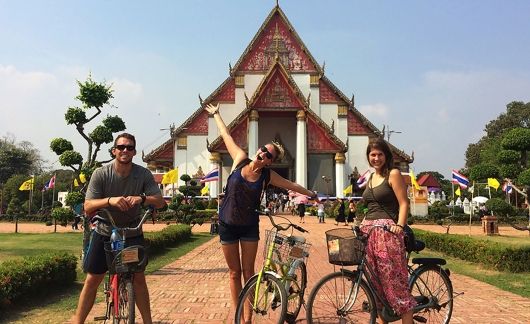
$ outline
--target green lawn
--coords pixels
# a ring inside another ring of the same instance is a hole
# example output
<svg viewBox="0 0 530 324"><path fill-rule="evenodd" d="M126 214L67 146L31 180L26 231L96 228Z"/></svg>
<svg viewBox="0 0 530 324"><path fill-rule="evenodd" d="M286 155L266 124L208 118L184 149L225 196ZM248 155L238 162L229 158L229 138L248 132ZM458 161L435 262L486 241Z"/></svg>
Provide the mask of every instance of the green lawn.
<svg viewBox="0 0 530 324"><path fill-rule="evenodd" d="M0 308L0 323L58 323L67 321L74 313L85 276L79 267L77 279L73 285L59 289L53 293L43 292L42 296L36 296L20 305ZM19 258L26 255L36 255L43 252L52 250L61 251L67 251L75 255L80 255L82 233L60 233L38 234L0 234L0 262L10 258ZM191 239L176 247L167 248L164 252L150 258L146 273L152 273L182 256L196 247L210 240L212 236L206 233L192 234ZM97 303L103 300L102 293L98 293Z"/></svg>
<svg viewBox="0 0 530 324"><path fill-rule="evenodd" d="M445 267L449 268L452 273L456 273L464 275L492 285L506 291L528 298L530 298L530 273L526 272L522 273L515 273L501 272L489 269L481 265L456 258L447 256L438 252L427 249L421 252L420 257L439 257L447 260L447 264ZM417 254L413 254L412 257L417 257Z"/></svg>
<svg viewBox="0 0 530 324"><path fill-rule="evenodd" d="M63 251L71 253L75 255L80 255L82 247L82 232L70 233L16 233L0 233L0 262L12 258L21 258L25 256L34 256L39 255L45 252L54 251Z"/></svg>

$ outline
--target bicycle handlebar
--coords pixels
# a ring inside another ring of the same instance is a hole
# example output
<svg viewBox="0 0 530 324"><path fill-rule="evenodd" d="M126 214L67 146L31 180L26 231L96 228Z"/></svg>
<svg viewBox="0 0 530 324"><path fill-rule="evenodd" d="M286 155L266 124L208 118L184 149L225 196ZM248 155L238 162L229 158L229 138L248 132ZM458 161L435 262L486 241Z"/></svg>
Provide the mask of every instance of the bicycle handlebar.
<svg viewBox="0 0 530 324"><path fill-rule="evenodd" d="M299 231L303 233L308 233L310 232L300 226L292 223L291 221L286 218L285 218L289 223L286 227L279 225L275 223L273 218L270 214L270 211L267 207L264 211L256 210L256 212L260 215L264 215L268 216L273 226L280 231L285 231L292 227Z"/></svg>
<svg viewBox="0 0 530 324"><path fill-rule="evenodd" d="M132 228L128 227L122 228L117 226L114 220L112 215L109 211L108 209L104 208L98 210L97 213L104 212L110 221L112 223L111 224L104 218L98 214L95 215L97 216L92 217L90 221L93 223L96 221L100 221L105 224L110 225L115 228L122 230L123 232L130 231L135 231L140 229L147 219L147 216L153 212L154 210L154 206L150 205L146 207L146 210L139 223L136 227Z"/></svg>

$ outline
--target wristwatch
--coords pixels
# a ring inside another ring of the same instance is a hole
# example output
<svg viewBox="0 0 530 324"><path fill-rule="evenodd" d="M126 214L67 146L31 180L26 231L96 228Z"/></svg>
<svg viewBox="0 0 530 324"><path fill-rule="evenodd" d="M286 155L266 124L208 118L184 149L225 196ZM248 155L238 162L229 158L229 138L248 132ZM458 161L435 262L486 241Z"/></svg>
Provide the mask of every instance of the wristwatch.
<svg viewBox="0 0 530 324"><path fill-rule="evenodd" d="M146 200L146 196L145 193L141 193L143 194L140 194L140 197L142 201L141 200L141 205L143 206Z"/></svg>

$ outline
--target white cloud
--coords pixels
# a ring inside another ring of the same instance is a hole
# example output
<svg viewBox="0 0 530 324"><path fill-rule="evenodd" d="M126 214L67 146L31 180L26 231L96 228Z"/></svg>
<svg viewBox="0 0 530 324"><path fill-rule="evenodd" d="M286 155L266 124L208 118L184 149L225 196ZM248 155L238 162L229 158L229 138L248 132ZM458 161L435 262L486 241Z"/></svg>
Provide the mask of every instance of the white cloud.
<svg viewBox="0 0 530 324"><path fill-rule="evenodd" d="M12 65L0 65L0 110L1 114L0 123L0 137L12 132L18 141L26 140L32 143L40 152L43 158L52 163L56 161L57 157L49 148L49 144L52 138L63 137L71 141L76 149L85 157L87 144L71 125L66 125L64 117L67 107L81 105L75 98L78 92L76 80L85 81L90 71L86 68L78 66L62 66L53 71L24 71ZM115 97L111 102L119 107L127 107L127 109L110 110L106 108L100 116L86 128L86 133L90 132L107 113L120 116L126 121L135 119L142 120L138 113L142 108L144 97L143 86L139 83L123 78L113 77L107 84L112 84ZM105 154L106 148L102 148L100 155ZM61 166L57 162L53 167L57 168ZM99 79L93 76L94 81Z"/></svg>
<svg viewBox="0 0 530 324"><path fill-rule="evenodd" d="M388 108L385 104L381 103L375 103L377 104L365 105L361 105L359 106L359 110L363 115L369 119L374 118L376 118L380 120L386 120L388 116L389 109Z"/></svg>

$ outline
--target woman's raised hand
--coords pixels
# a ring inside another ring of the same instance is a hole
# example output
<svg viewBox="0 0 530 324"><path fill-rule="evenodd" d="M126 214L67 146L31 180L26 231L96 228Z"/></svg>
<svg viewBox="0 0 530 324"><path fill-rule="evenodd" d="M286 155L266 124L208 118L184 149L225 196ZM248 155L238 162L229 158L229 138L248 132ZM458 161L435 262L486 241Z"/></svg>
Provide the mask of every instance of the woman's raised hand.
<svg viewBox="0 0 530 324"><path fill-rule="evenodd" d="M217 113L219 109L219 105L218 102L215 106L211 104L207 104L205 108L207 112L211 115L213 115Z"/></svg>

